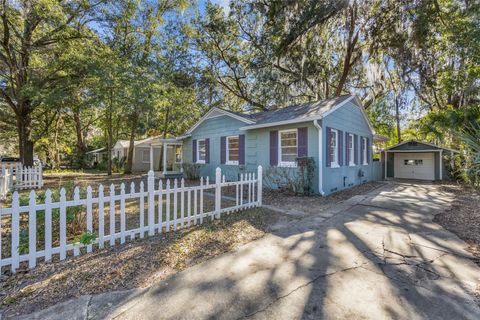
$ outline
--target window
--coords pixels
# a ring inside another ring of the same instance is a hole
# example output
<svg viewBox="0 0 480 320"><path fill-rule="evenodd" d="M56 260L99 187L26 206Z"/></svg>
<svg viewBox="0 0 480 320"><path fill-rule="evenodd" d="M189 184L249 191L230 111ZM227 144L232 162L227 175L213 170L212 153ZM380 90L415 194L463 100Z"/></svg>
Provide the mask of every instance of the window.
<svg viewBox="0 0 480 320"><path fill-rule="evenodd" d="M142 150L142 162L145 163L150 163L150 150L145 149L147 150Z"/></svg>
<svg viewBox="0 0 480 320"><path fill-rule="evenodd" d="M362 138L363 148L363 165L368 165L367 152L367 140L366 138Z"/></svg>
<svg viewBox="0 0 480 320"><path fill-rule="evenodd" d="M226 164L238 165L239 163L239 136L230 136L226 138Z"/></svg>
<svg viewBox="0 0 480 320"><path fill-rule="evenodd" d="M423 164L423 159L414 159L416 160L410 159L405 159L404 161L404 165L409 165L422 166Z"/></svg>
<svg viewBox="0 0 480 320"><path fill-rule="evenodd" d="M202 139L197 141L197 163L205 163L206 157L206 144L205 139Z"/></svg>
<svg viewBox="0 0 480 320"><path fill-rule="evenodd" d="M354 144L355 144L354 138L353 134L348 134L348 151L349 165L351 166L355 166Z"/></svg>
<svg viewBox="0 0 480 320"><path fill-rule="evenodd" d="M331 132L331 136L330 153L331 167L339 167L338 158L338 131L334 129L332 129Z"/></svg>
<svg viewBox="0 0 480 320"><path fill-rule="evenodd" d="M297 133L297 129L292 129L294 130L289 130L279 131L279 166L296 166L296 161L298 154Z"/></svg>
<svg viewBox="0 0 480 320"><path fill-rule="evenodd" d="M175 150L175 162L177 163L181 163L182 161L182 146L178 145L176 145L174 146Z"/></svg>

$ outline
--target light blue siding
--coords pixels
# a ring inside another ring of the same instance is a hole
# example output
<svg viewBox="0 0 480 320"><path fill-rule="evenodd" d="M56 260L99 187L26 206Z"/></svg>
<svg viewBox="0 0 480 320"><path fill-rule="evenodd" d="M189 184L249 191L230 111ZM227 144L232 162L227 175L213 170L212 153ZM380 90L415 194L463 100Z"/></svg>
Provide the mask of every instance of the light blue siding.
<svg viewBox="0 0 480 320"><path fill-rule="evenodd" d="M243 131L239 129L247 125L243 122L228 116L220 116L203 121L192 133L190 137L184 140L183 154L185 163L192 163L192 140L210 138L210 163L201 165L201 176L209 176L212 180L215 175L215 168L220 166L227 179L237 179L240 172L255 172L258 165L262 165L266 173L270 165L270 131L307 127L308 137L308 156L313 158L317 166L314 179L314 190L319 193L318 177L319 173L318 166L318 131L312 121L287 125ZM326 127L330 127L369 138L371 144L373 136L366 121L360 109L351 103L347 104L328 115L321 121L323 142L322 152L323 176L323 191L326 195L373 179L371 151L368 165L349 166L345 165L339 168L326 168ZM220 165L220 136L245 134L245 165ZM365 173L363 178L358 177L361 169ZM345 158L345 149L343 154Z"/></svg>
<svg viewBox="0 0 480 320"><path fill-rule="evenodd" d="M345 163L346 155L346 143L344 135L343 152L343 166L336 168L326 167L326 154L327 150L326 135L326 128L329 127L343 131L345 136L345 132L353 133L359 136L370 138L370 147L371 147L373 135L364 116L359 108L350 101L347 104L328 115L322 120L323 138L323 193L328 194L365 182L373 180L372 152L370 148L370 158L367 165L360 165L350 166ZM365 175L362 177L358 176L360 171ZM362 152L359 145L356 152Z"/></svg>

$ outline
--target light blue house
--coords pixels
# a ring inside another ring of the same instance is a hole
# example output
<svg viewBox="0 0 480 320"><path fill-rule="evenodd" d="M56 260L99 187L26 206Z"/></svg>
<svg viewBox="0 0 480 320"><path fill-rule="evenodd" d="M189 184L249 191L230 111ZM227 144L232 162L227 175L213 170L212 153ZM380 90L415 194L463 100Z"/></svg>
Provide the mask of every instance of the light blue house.
<svg viewBox="0 0 480 320"><path fill-rule="evenodd" d="M200 164L200 174L214 179L215 168L219 166L229 179L237 179L239 172L255 172L258 165L262 165L266 173L270 167L283 168L296 168L298 157L312 157L315 163L314 191L324 195L372 180L372 146L373 130L362 105L356 96L346 95L335 98L298 105L289 106L281 109L251 114L237 113L213 107L193 126L189 129L183 139L183 162Z"/></svg>

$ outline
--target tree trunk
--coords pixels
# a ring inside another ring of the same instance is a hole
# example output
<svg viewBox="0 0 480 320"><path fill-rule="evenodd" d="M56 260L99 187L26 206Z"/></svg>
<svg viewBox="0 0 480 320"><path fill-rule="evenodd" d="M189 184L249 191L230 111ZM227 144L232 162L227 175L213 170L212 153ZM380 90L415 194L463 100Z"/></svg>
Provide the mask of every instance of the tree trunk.
<svg viewBox="0 0 480 320"><path fill-rule="evenodd" d="M76 135L76 139L77 159L78 165L82 168L84 168L85 164L86 152L87 147L86 147L84 138L82 130L82 126L80 112L77 110L75 110L73 116L75 127Z"/></svg>
<svg viewBox="0 0 480 320"><path fill-rule="evenodd" d="M130 174L132 171L133 163L134 147L135 135L137 127L138 117L138 115L136 111L131 115L131 117L130 138L128 151L127 160L125 167L125 173L126 173ZM150 160L153 161L153 159Z"/></svg>
<svg viewBox="0 0 480 320"><path fill-rule="evenodd" d="M112 136L113 132L112 123L113 101L113 90L114 89L110 88L110 103L109 105L107 118L108 122L107 126L108 128L107 149L108 165L107 163L108 168L107 173L109 176L112 175Z"/></svg>
<svg viewBox="0 0 480 320"><path fill-rule="evenodd" d="M401 135L400 120L400 113L399 108L400 110L399 104L398 97L395 97L395 117L396 121L397 137L397 143L401 143L402 141Z"/></svg>
<svg viewBox="0 0 480 320"><path fill-rule="evenodd" d="M29 114L25 114L17 118L17 128L19 139L19 152L20 160L24 166L33 166L33 155L34 155L33 151L34 143L31 138L31 119Z"/></svg>
<svg viewBox="0 0 480 320"><path fill-rule="evenodd" d="M167 109L165 115L165 119L162 132L162 138L165 139L166 139L168 131L169 117L170 111L170 107L167 107ZM164 149L163 151L164 145L162 144L161 152L160 154L159 169L160 167L162 171L166 171L166 168L163 168L163 161Z"/></svg>

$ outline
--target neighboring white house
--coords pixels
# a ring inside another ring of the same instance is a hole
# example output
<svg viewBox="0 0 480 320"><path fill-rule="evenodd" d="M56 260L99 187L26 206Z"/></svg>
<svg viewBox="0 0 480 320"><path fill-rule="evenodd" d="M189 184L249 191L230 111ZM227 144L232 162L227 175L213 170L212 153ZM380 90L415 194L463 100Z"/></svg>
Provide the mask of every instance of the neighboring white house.
<svg viewBox="0 0 480 320"><path fill-rule="evenodd" d="M171 172L177 172L181 171L182 157L182 146L181 137L176 139L162 139L159 137L151 137L140 140L134 142L134 148L132 170L138 172L151 170L160 171L164 173ZM112 158L122 159L128 157L129 140L118 140L112 148ZM101 148L86 153L92 155L92 164L94 165L107 160L107 148ZM161 156L163 151L163 159Z"/></svg>

